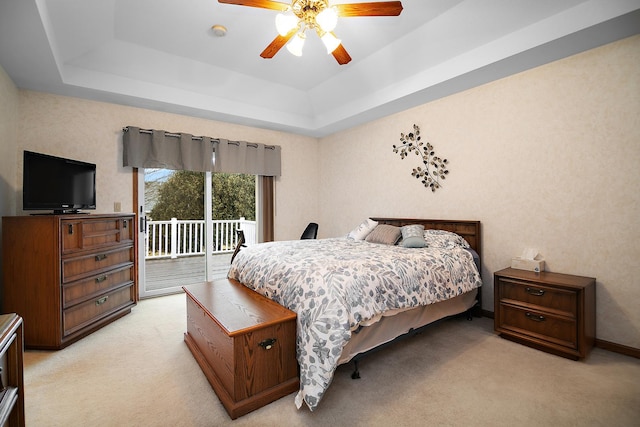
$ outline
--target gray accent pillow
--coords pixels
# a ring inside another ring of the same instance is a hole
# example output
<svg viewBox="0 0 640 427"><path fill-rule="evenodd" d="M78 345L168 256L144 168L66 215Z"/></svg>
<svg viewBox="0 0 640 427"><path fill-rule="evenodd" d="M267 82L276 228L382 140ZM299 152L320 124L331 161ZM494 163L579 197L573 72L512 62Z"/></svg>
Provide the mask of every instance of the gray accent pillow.
<svg viewBox="0 0 640 427"><path fill-rule="evenodd" d="M365 239L368 242L373 243L377 243L389 245L395 245L401 237L401 231L400 227L390 225L386 224L378 224L373 230Z"/></svg>
<svg viewBox="0 0 640 427"><path fill-rule="evenodd" d="M402 241L402 246L409 248L422 248L426 246L426 242L424 238L424 225L414 224L401 227Z"/></svg>

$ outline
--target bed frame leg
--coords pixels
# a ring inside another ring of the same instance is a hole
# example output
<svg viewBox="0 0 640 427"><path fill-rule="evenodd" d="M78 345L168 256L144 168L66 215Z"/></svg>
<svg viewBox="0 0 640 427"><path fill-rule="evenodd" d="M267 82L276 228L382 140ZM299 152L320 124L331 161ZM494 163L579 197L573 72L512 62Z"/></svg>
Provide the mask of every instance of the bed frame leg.
<svg viewBox="0 0 640 427"><path fill-rule="evenodd" d="M358 360L354 360L354 371L351 376L352 379L360 379L360 374L358 368Z"/></svg>
<svg viewBox="0 0 640 427"><path fill-rule="evenodd" d="M468 321L472 321L473 319L473 308L471 308L466 311L466 318Z"/></svg>

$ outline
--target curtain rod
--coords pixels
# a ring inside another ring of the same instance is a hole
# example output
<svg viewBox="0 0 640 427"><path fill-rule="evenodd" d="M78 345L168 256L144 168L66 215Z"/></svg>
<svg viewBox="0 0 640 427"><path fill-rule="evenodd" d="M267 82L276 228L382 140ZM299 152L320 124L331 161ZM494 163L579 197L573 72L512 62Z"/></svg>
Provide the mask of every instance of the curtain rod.
<svg viewBox="0 0 640 427"><path fill-rule="evenodd" d="M169 132L164 131L166 136L179 138L182 134ZM141 133L150 134L154 133L152 129L140 129L139 132ZM194 140L201 140L204 138L201 136L192 136L193 141ZM123 132L125 132L129 131L129 127L127 126L128 127L123 127Z"/></svg>
<svg viewBox="0 0 640 427"><path fill-rule="evenodd" d="M179 138L182 134L167 132L165 130L165 136L174 137ZM140 133L151 134L153 133L153 129L139 129ZM258 144L254 143L247 143L247 146L254 148L258 148ZM192 140L203 140L203 136L192 136ZM231 145L239 146L239 143L235 141L228 141ZM271 150L275 149L275 146L265 145L265 149L271 149ZM123 132L129 131L129 126L121 128Z"/></svg>

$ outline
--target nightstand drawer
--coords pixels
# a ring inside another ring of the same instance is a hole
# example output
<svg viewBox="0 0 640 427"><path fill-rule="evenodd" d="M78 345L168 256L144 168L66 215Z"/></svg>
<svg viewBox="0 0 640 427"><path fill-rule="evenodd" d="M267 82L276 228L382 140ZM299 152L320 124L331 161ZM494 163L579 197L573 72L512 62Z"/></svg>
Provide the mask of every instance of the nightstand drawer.
<svg viewBox="0 0 640 427"><path fill-rule="evenodd" d="M577 329L575 320L546 313L506 304L501 304L502 320L501 329L523 334L574 349L577 348Z"/></svg>
<svg viewBox="0 0 640 427"><path fill-rule="evenodd" d="M575 317L576 303L576 292L546 286L534 283L502 278L498 280L500 300L504 302L523 303L527 305L542 307L558 314Z"/></svg>

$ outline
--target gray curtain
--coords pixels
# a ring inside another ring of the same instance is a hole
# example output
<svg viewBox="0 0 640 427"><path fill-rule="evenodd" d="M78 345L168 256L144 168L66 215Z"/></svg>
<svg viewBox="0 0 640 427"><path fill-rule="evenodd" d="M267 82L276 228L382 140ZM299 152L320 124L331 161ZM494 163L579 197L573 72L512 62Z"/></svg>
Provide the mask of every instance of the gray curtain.
<svg viewBox="0 0 640 427"><path fill-rule="evenodd" d="M160 130L147 130L131 126L123 129L123 141L124 145L123 162L124 166L143 168L160 168L176 170L205 171L232 173L241 173L266 176L281 176L281 150L279 146L268 146L261 144L231 141L208 137L197 137L184 133L170 133Z"/></svg>
<svg viewBox="0 0 640 427"><path fill-rule="evenodd" d="M225 139L219 139L214 143L215 151L214 172L237 173L241 173L264 176L280 176L281 172L281 148L278 146L267 146L263 144L250 143L243 141L229 141Z"/></svg>
<svg viewBox="0 0 640 427"><path fill-rule="evenodd" d="M184 133L174 134L159 130L142 130L136 127L130 126L124 129L123 138L124 151L123 156L123 165L141 168L161 168L175 170L185 170L205 172L213 170L213 144L210 137L197 137Z"/></svg>

